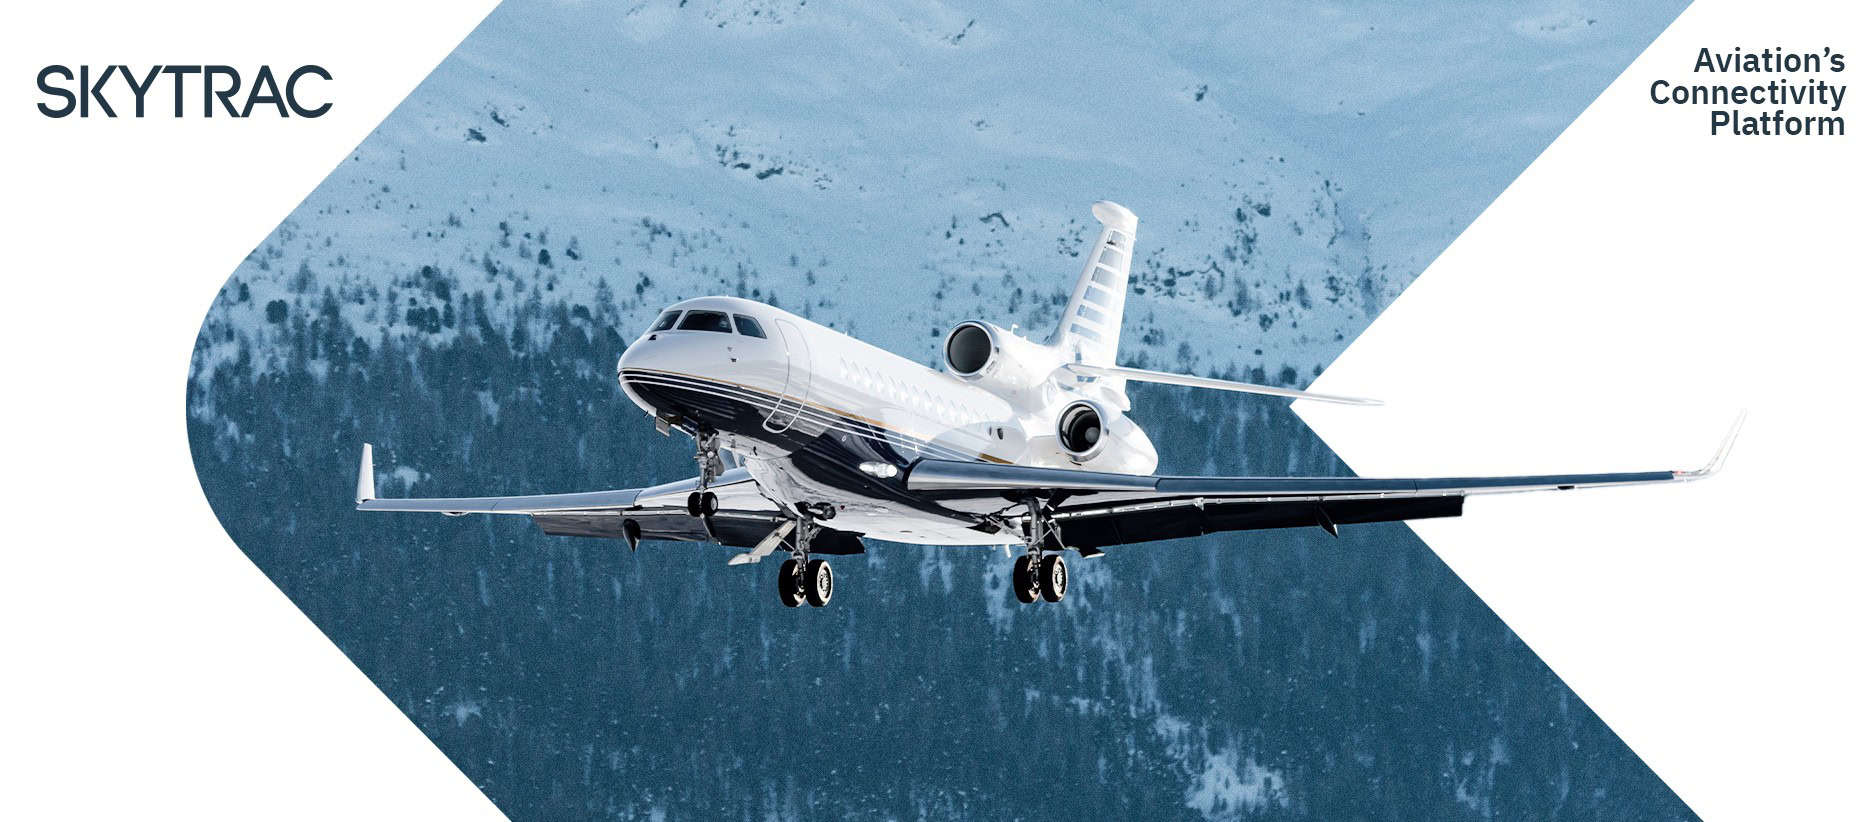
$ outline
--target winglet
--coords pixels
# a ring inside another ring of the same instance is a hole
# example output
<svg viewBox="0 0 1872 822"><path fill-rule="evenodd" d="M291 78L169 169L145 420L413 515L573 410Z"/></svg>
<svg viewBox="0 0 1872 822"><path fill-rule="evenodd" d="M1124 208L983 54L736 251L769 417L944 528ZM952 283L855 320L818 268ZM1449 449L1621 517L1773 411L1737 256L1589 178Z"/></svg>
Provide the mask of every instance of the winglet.
<svg viewBox="0 0 1872 822"><path fill-rule="evenodd" d="M356 491L356 502L360 504L376 498L375 481L372 446L368 443L363 443L358 471Z"/></svg>
<svg viewBox="0 0 1872 822"><path fill-rule="evenodd" d="M1717 451L1703 467L1695 470L1674 472L1677 479L1687 481L1704 479L1721 471L1725 464L1747 416L1746 410L1738 413Z"/></svg>

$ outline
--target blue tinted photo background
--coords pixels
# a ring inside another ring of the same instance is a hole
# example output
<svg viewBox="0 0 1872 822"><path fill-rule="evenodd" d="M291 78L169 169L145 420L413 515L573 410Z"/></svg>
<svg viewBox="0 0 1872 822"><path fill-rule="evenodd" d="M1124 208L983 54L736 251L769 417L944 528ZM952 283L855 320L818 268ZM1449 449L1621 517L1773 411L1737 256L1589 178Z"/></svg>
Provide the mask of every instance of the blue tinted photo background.
<svg viewBox="0 0 1872 822"><path fill-rule="evenodd" d="M434 495L629 488L689 475L688 442L659 437L616 387L610 364L662 305L695 295L759 298L934 366L941 332L972 317L1043 334L1056 320L1091 234L1094 199L1122 201L1142 220L1120 359L1129 364L1304 386L1681 11L1681 3L1177 4L558 3L510 1L485 22L235 270L205 318L189 381L188 426L203 487L237 544L512 818L622 817L1677 818L1690 812L1406 527L1395 525L1223 535L1122 548L1074 567L1074 594L1064 606L1016 608L1000 551L883 545L839 562L840 598L827 610L785 610L772 595L770 569L729 568L719 547L546 538L525 521L358 515L349 504L358 443L376 442L382 493ZM1132 395L1170 473L1278 474L1346 471L1281 402L1142 385Z"/></svg>

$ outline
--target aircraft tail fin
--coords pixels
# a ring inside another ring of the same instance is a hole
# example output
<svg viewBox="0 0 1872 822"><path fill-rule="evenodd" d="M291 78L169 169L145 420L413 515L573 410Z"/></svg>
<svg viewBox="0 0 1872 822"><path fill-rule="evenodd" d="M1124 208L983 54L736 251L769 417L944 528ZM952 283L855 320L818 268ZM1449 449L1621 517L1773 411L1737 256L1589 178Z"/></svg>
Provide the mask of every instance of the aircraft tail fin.
<svg viewBox="0 0 1872 822"><path fill-rule="evenodd" d="M1138 218L1130 210L1114 202L1100 201L1091 208L1101 227L1088 252L1084 267L1067 303L1054 340L1064 360L1098 366L1115 366Z"/></svg>

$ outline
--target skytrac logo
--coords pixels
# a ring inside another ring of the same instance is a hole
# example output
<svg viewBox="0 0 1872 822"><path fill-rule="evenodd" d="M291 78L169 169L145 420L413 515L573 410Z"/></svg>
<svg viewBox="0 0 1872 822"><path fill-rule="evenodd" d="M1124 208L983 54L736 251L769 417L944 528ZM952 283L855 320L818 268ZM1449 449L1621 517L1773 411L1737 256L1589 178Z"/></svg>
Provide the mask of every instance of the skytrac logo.
<svg viewBox="0 0 1872 822"><path fill-rule="evenodd" d="M321 98L323 81L333 80L329 71L317 65L302 65L286 74L282 83L271 66L261 65L246 84L240 70L227 65L188 65L152 66L139 74L126 65L88 66L47 65L37 74L38 89L48 98L36 105L41 113L51 118L104 116L116 119L121 111L134 117L159 116L212 118L218 116L240 118L275 113L280 117L318 118L330 111L332 103Z"/></svg>

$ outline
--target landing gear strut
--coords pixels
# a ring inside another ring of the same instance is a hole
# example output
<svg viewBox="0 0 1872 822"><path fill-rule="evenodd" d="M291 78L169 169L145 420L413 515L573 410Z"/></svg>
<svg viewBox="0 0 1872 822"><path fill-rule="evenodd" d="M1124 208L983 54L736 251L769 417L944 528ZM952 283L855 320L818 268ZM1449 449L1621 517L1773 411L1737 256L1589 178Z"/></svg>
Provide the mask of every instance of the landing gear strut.
<svg viewBox="0 0 1872 822"><path fill-rule="evenodd" d="M700 479L698 489L705 490L724 472L725 466L720 455L719 433L713 427L699 426L696 433L696 453L694 458L697 464Z"/></svg>
<svg viewBox="0 0 1872 822"><path fill-rule="evenodd" d="M720 455L719 433L711 427L698 426L695 437L696 447L695 459L699 478L697 491L690 494L687 501L687 510L692 517L703 518L713 516L719 509L719 503L714 493L707 490L713 482L724 472L725 466Z"/></svg>
<svg viewBox="0 0 1872 822"><path fill-rule="evenodd" d="M1048 602L1060 602L1066 594L1069 574L1062 555L1045 553L1048 539L1064 548L1057 526L1043 504L1039 499L1029 499L1027 503L1029 511L1025 535L1026 551L1013 562L1012 586L1017 600L1023 604L1042 599Z"/></svg>
<svg viewBox="0 0 1872 822"><path fill-rule="evenodd" d="M809 552L813 536L818 527L810 517L801 516L788 546L792 556L781 564L778 585L781 602L788 607L797 607L803 602L816 607L824 607L831 599L834 588L834 577L830 565L823 559L810 559Z"/></svg>

